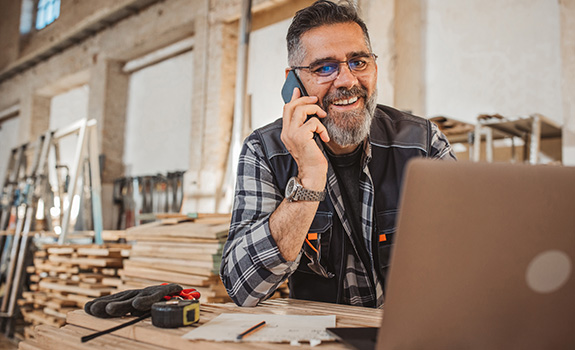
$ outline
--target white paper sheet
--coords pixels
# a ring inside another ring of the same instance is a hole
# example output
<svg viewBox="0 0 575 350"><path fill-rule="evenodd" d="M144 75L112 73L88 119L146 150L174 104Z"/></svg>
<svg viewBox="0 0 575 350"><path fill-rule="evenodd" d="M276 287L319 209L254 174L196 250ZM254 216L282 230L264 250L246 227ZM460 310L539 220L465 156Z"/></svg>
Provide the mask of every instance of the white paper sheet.
<svg viewBox="0 0 575 350"><path fill-rule="evenodd" d="M236 341L238 335L262 321L266 321L266 325L256 332L245 337L240 341L247 342L282 342L301 341L308 342L311 340L332 341L336 339L324 330L329 327L335 327L336 323L336 315L331 315L325 316L291 315L251 314L221 314L209 322L185 334L182 338L193 340L232 341Z"/></svg>

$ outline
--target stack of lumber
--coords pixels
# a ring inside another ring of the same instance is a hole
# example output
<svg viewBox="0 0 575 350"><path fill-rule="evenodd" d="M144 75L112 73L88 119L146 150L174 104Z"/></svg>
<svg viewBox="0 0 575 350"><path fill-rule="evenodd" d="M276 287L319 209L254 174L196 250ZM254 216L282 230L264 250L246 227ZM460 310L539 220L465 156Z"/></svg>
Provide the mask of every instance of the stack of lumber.
<svg viewBox="0 0 575 350"><path fill-rule="evenodd" d="M65 324L66 316L68 312L82 307L88 301L94 298L114 293L117 286L121 284L119 273L123 265L123 261L129 252L130 245L117 243L102 245L70 245L62 246L53 244L45 245L34 254L34 265L28 267L27 271L30 275L30 292L23 292L23 298L18 302L25 321L33 326L43 324L58 326ZM25 337L31 333L32 327L26 327Z"/></svg>
<svg viewBox="0 0 575 350"><path fill-rule="evenodd" d="M193 217L186 216L180 219L172 217L160 221L129 228L126 233L128 239L133 244L129 259L124 262L124 269L122 273L123 284L119 286L119 290L138 289L166 282L179 284L185 288L196 288L201 294L201 302L222 302L230 300L219 277L219 269L222 251L227 235L230 219L229 215L209 215L205 214Z"/></svg>
<svg viewBox="0 0 575 350"><path fill-rule="evenodd" d="M253 308L239 307L230 303L224 304L200 304L200 319L198 323L191 326L172 329L155 328L151 323L151 319L147 319L130 326L102 336L85 343L80 342L81 337L116 326L133 318L119 318L101 319L88 315L82 310L74 311L68 314L67 325L59 329L45 325L37 327L35 331L35 338L20 342L19 349L28 350L76 349L80 350L95 349L123 349L127 350L162 349L230 349L234 350L295 349L288 343L225 342L221 343L206 341L193 341L187 340L181 337L195 327L199 327L223 313L266 314L297 315L336 315L336 327L379 327L383 313L383 309L376 309L291 299L276 299L263 302L257 307ZM324 342L318 347L322 349L350 349L345 344L333 342ZM303 343L299 348L312 349L309 344Z"/></svg>

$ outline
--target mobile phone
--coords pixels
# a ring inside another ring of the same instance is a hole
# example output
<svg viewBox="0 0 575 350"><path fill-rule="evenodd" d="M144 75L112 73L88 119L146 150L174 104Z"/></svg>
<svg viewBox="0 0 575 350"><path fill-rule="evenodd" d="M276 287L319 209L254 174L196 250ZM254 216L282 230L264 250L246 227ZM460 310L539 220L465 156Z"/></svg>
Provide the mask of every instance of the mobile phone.
<svg viewBox="0 0 575 350"><path fill-rule="evenodd" d="M300 91L302 96L309 96L303 85L301 81L297 75L294 70L290 70L288 74L285 82L282 88L281 92L284 102L286 103L290 102L293 94L293 89L297 87Z"/></svg>
<svg viewBox="0 0 575 350"><path fill-rule="evenodd" d="M290 102L293 94L293 89L297 87L300 91L302 96L309 96L303 84L297 75L294 70L290 70L287 76L281 92L284 102L286 103ZM317 117L317 114L307 115L306 121L313 117Z"/></svg>

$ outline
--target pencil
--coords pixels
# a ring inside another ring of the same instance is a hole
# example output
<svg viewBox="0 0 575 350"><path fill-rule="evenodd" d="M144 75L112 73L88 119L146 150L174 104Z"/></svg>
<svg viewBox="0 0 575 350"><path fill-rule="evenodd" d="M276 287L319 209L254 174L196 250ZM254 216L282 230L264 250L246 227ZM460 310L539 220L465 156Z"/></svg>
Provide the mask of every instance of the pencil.
<svg viewBox="0 0 575 350"><path fill-rule="evenodd" d="M236 340L240 340L249 335L252 334L261 329L266 325L266 321L263 321L259 323L248 329L237 336Z"/></svg>

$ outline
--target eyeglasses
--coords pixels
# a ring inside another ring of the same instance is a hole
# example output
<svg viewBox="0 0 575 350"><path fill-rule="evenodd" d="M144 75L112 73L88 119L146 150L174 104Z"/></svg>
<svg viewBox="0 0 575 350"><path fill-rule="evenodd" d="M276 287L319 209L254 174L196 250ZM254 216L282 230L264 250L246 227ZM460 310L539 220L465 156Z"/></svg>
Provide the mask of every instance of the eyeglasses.
<svg viewBox="0 0 575 350"><path fill-rule="evenodd" d="M375 66L375 62L378 56L370 52L370 54L357 55L345 61L329 60L324 60L315 62L308 66L291 66L291 70L302 69L307 69L316 79L317 83L327 83L333 81L339 76L340 70L340 65L345 63L356 77L366 76L374 72Z"/></svg>

